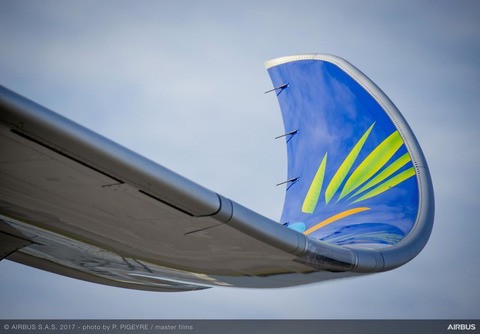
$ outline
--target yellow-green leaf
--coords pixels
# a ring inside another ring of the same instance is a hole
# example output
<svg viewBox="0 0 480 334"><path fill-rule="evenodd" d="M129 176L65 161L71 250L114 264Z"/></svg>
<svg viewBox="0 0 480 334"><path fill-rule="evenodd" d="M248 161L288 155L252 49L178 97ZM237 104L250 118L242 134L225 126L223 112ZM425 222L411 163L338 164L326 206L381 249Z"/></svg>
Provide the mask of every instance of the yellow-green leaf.
<svg viewBox="0 0 480 334"><path fill-rule="evenodd" d="M325 173L327 157L327 152L323 158L316 173L305 198L302 207L302 211L305 213L313 213L318 202L319 197L322 187Z"/></svg>
<svg viewBox="0 0 480 334"><path fill-rule="evenodd" d="M360 186L365 182L384 166L403 144L403 141L398 131L395 131L375 148L361 163L350 176L340 194L339 199L344 197Z"/></svg>
<svg viewBox="0 0 480 334"><path fill-rule="evenodd" d="M373 123L353 148L345 159L340 166L330 182L327 187L325 193L325 201L327 205L335 194L347 175L359 154L375 123Z"/></svg>
<svg viewBox="0 0 480 334"><path fill-rule="evenodd" d="M413 166L388 180L359 198L352 203L356 203L375 196L386 191L390 189L411 177L415 175L415 170Z"/></svg>
<svg viewBox="0 0 480 334"><path fill-rule="evenodd" d="M366 184L354 194L350 197L356 196L365 191L375 186L393 174L409 162L411 161L409 153L407 152L391 164Z"/></svg>

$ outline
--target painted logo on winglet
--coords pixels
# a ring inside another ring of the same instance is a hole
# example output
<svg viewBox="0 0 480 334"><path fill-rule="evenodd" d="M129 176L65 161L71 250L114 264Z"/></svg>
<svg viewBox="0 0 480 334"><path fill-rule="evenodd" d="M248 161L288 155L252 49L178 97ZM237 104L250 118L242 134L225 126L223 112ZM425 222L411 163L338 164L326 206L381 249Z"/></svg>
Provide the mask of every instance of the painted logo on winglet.
<svg viewBox="0 0 480 334"><path fill-rule="evenodd" d="M352 169L372 131L374 131L375 123L373 123L363 134L350 151L333 175L330 180L326 180L326 171L328 163L328 152L323 156L315 175L305 196L301 210L305 214L313 214L321 202L325 206L333 206L340 203L343 210L307 228L306 224L299 222L288 224L288 227L308 235L328 225L333 224L347 217L364 213L375 208L359 205L363 201L381 195L415 175L414 167L404 168L411 160L408 152L391 161L393 157L404 144L399 132L395 131L388 136L379 144L352 170ZM357 243L361 240L366 243L372 243L393 244L399 241L404 237L404 233L394 226L378 223L364 223L342 227L332 235L322 238L339 244ZM349 237L355 236L356 243L349 239ZM354 206L344 210L345 205Z"/></svg>

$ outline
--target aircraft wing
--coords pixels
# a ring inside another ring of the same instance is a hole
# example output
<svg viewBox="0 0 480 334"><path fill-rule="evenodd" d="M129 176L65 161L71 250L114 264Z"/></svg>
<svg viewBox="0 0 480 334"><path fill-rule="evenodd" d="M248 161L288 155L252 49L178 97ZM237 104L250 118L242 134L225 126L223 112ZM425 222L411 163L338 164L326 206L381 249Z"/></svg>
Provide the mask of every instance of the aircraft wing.
<svg viewBox="0 0 480 334"><path fill-rule="evenodd" d="M310 54L275 59L266 64L274 85L284 119L288 161L285 203L281 222L275 222L181 176L5 88L0 86L0 257L52 272L92 282L127 288L156 291L183 291L203 289L213 286L255 287L259 288L291 286L360 274L379 272L395 268L414 258L427 242L433 223L433 189L426 161L412 132L394 105L377 86L358 70L341 58L325 55Z"/></svg>

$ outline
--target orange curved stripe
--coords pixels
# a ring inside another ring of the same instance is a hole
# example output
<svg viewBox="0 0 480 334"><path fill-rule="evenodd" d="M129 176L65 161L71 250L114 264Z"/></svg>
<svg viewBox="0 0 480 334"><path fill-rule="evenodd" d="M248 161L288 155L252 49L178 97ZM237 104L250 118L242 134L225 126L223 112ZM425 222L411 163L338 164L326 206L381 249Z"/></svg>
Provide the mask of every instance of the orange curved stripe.
<svg viewBox="0 0 480 334"><path fill-rule="evenodd" d="M328 218L312 227L305 231L304 234L307 235L323 227L336 221L351 215L362 212L371 209L367 207L360 207L356 208L347 210Z"/></svg>

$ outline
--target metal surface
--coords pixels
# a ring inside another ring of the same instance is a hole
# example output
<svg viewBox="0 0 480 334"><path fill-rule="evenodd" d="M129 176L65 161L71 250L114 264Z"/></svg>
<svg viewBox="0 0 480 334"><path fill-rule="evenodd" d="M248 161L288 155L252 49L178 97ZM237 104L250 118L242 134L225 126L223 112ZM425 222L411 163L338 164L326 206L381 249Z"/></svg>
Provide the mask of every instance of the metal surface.
<svg viewBox="0 0 480 334"><path fill-rule="evenodd" d="M299 239L298 234L225 198L199 186L72 122L3 88L0 93L1 106L0 149L0 212L3 222L29 235L30 240L41 241L10 256L9 259L75 277L114 285L123 284L142 289L165 291L203 288L198 284L225 285L218 277L238 277L236 284L240 286L278 286L266 283L268 276L277 274L311 272L313 268L295 262ZM141 262L156 274L146 274L128 265L134 260ZM165 281L178 281L179 271L184 284L168 287ZM92 263L103 263L101 273L92 269ZM125 272L131 271L134 275L118 275L119 267ZM245 234L239 230L249 230L253 235ZM287 280L287 285L300 283ZM154 285L152 275L160 283ZM266 240L258 240L270 233ZM262 280L251 279L257 276Z"/></svg>

